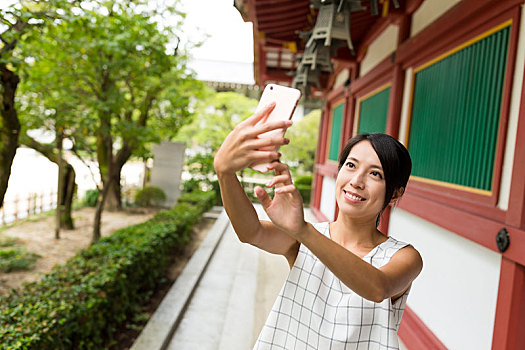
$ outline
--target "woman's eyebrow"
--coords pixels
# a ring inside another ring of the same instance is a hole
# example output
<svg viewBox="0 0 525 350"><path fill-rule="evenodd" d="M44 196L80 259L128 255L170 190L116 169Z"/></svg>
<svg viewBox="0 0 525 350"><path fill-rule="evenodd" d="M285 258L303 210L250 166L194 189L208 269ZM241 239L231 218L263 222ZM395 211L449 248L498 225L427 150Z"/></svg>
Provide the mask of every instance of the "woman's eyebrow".
<svg viewBox="0 0 525 350"><path fill-rule="evenodd" d="M376 168L382 171L383 171L382 167L379 165L372 164L370 167L371 168ZM348 156L347 161L350 160L356 163L359 163L359 160L353 157L349 157Z"/></svg>

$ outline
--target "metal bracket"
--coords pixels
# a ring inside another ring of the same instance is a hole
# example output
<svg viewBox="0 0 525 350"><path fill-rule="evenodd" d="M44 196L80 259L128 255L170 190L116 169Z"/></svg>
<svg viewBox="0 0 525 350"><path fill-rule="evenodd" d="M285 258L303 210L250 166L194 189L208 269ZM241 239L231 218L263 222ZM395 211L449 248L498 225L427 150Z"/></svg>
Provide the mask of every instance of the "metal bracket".
<svg viewBox="0 0 525 350"><path fill-rule="evenodd" d="M507 228L503 228L497 233L496 238L496 242L498 249L501 253L505 252L510 244L510 238L508 232L506 229Z"/></svg>

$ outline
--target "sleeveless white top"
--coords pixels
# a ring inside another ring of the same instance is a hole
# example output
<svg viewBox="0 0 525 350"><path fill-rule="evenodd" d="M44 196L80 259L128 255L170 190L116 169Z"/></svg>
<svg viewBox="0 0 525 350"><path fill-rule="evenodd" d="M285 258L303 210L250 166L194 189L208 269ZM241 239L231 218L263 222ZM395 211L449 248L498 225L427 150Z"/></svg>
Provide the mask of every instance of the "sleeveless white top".
<svg viewBox="0 0 525 350"><path fill-rule="evenodd" d="M378 303L364 299L343 284L308 248L301 244L296 260L282 289L255 344L254 349L316 349L353 349L375 349L382 350L399 349L397 332L406 303L409 289L393 303L390 298ZM389 236L386 241L380 244L362 258L375 267L379 268L385 265L398 250L408 245ZM329 222L313 224L318 231L329 238Z"/></svg>

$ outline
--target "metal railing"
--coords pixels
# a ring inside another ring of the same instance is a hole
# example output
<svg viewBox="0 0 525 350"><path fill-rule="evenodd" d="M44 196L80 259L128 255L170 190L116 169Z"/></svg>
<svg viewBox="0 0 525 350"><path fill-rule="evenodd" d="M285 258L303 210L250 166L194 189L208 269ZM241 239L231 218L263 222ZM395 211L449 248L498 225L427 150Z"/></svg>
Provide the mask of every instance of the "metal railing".
<svg viewBox="0 0 525 350"><path fill-rule="evenodd" d="M0 224L4 225L15 222L21 219L26 218L32 215L38 214L49 211L56 208L57 200L57 195L56 190L50 190L49 192L33 193L29 193L24 196L16 195L12 200L4 200L3 206L0 209Z"/></svg>

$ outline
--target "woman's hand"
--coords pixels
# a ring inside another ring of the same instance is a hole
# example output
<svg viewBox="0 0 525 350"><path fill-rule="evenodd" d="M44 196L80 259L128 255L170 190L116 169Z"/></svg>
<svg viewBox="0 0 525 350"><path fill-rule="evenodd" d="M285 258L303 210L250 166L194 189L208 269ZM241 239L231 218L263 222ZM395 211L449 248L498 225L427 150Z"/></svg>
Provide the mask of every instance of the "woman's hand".
<svg viewBox="0 0 525 350"><path fill-rule="evenodd" d="M303 202L301 195L293 183L289 169L285 164L275 161L269 166L269 170L275 170L275 177L266 184L267 187L275 186L275 194L272 200L262 187L258 186L255 189L255 193L260 201L264 209L273 223L278 227L297 239L300 234L306 227L306 223L304 219Z"/></svg>
<svg viewBox="0 0 525 350"><path fill-rule="evenodd" d="M279 159L280 155L277 151L265 151L260 149L275 146L281 146L289 143L289 140L283 137L277 136L269 138L259 138L258 136L269 131L280 129L286 129L293 123L290 121L275 121L266 123L256 124L261 120L267 118L275 106L274 102L237 125L231 133L226 138L216 154L214 160L214 166L217 174L234 173L249 167L254 164L273 161Z"/></svg>

